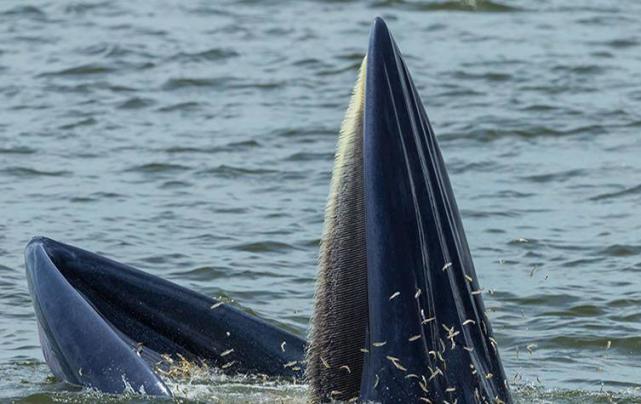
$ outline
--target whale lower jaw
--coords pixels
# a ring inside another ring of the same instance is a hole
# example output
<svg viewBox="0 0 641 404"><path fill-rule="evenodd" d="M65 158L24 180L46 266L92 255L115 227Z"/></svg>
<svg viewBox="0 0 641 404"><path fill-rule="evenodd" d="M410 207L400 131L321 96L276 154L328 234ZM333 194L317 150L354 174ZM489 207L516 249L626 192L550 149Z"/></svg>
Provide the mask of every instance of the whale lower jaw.
<svg viewBox="0 0 641 404"><path fill-rule="evenodd" d="M363 63L340 133L326 213L308 354L307 374L312 402L361 400L367 402L447 402L469 403L484 402L509 403L511 398L489 321L486 316L477 279L458 210L437 141L400 52L382 20L377 19L372 28L367 56Z"/></svg>

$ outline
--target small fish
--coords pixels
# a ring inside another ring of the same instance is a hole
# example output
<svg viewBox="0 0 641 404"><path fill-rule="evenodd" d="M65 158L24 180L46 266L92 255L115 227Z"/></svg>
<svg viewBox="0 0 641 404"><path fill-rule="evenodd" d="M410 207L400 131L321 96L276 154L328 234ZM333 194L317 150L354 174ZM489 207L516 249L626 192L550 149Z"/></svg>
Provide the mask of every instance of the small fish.
<svg viewBox="0 0 641 404"><path fill-rule="evenodd" d="M389 297L389 299L390 301L394 299L400 295L400 292L398 291L394 293Z"/></svg>
<svg viewBox="0 0 641 404"><path fill-rule="evenodd" d="M282 352L285 352L285 347L286 343L287 342L283 341L280 346Z"/></svg>
<svg viewBox="0 0 641 404"><path fill-rule="evenodd" d="M225 369L226 369L232 366L236 363L236 361L233 361L226 363L220 368Z"/></svg>
<svg viewBox="0 0 641 404"><path fill-rule="evenodd" d="M223 357L228 355L232 353L233 351L234 353L234 349L229 349L225 351L220 354L221 357Z"/></svg>
<svg viewBox="0 0 641 404"><path fill-rule="evenodd" d="M446 271L448 269L452 267L452 263L451 262L447 262L442 268L442 271Z"/></svg>
<svg viewBox="0 0 641 404"><path fill-rule="evenodd" d="M417 340L421 338L421 334L417 334L417 335L412 336L408 338L408 341L412 342Z"/></svg>
<svg viewBox="0 0 641 404"><path fill-rule="evenodd" d="M443 375L442 370L441 372L440 368L436 367L436 370L432 372L432 373L428 381L430 381L434 378L440 374L441 375Z"/></svg>
<svg viewBox="0 0 641 404"><path fill-rule="evenodd" d="M349 375L350 373L351 375L351 370L349 366L345 365L342 366L341 365L339 369L345 369Z"/></svg>
<svg viewBox="0 0 641 404"><path fill-rule="evenodd" d="M431 318L426 319L421 322L422 325L426 324L435 320L435 317L431 317Z"/></svg>
<svg viewBox="0 0 641 404"><path fill-rule="evenodd" d="M394 366L400 370L405 371L407 371L408 370L404 367L403 367L398 358L390 356L386 356L387 359L391 361Z"/></svg>
<svg viewBox="0 0 641 404"><path fill-rule="evenodd" d="M211 309L215 309L220 307L225 303L221 302L218 302L214 304L209 308Z"/></svg>
<svg viewBox="0 0 641 404"><path fill-rule="evenodd" d="M386 345L387 342L385 341L381 341L383 342L374 342L371 344L375 347L381 347L385 345Z"/></svg>

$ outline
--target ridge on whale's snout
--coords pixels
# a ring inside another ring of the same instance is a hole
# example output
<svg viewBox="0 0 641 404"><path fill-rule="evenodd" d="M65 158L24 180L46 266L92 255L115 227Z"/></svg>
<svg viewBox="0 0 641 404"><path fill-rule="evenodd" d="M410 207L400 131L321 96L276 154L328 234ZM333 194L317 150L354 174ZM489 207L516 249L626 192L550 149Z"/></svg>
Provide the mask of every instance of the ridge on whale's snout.
<svg viewBox="0 0 641 404"><path fill-rule="evenodd" d="M71 384L91 387L106 393L119 393L130 391L152 395L171 396L170 392L162 377L164 371L169 370L171 361L184 359L221 368L227 372L250 373L299 378L303 373L304 340L237 309L170 282L90 252L42 237L36 237L26 246L25 255L27 279L36 314L40 339L46 361L57 377Z"/></svg>
<svg viewBox="0 0 641 404"><path fill-rule="evenodd" d="M372 26L368 51L341 131L322 243L319 275L308 358L312 401L359 399L365 402L402 403L412 402L511 403L511 397L495 339L483 305L481 291L444 161L432 128L402 55L383 20L377 17ZM349 288L325 279L347 279ZM348 346L348 350L337 352L335 345Z"/></svg>

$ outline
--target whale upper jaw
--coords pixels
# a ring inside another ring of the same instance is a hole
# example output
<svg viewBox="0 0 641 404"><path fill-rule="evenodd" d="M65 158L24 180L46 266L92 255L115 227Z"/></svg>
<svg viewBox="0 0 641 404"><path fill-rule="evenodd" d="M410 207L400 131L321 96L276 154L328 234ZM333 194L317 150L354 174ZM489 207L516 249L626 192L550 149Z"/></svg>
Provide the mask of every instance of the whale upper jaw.
<svg viewBox="0 0 641 404"><path fill-rule="evenodd" d="M446 169L437 141L402 56L383 20L375 19L371 29L369 48L341 132L326 215L308 359L308 371L312 401L359 399L378 402L417 402L421 399L466 403L512 401L489 321L485 313L479 285Z"/></svg>

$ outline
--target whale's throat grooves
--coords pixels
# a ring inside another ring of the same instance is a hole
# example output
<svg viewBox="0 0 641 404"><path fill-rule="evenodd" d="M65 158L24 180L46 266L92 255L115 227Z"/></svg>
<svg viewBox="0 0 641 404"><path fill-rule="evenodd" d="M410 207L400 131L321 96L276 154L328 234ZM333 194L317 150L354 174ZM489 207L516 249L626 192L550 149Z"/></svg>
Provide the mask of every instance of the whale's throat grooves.
<svg viewBox="0 0 641 404"><path fill-rule="evenodd" d="M330 192L326 208L323 234L321 242L318 279L316 285L315 300L307 359L307 375L310 386L311 401L348 400L358 396L361 380L366 329L368 321L367 268L365 229L365 214L363 190L363 123L366 57L362 63L357 82L341 128L332 175Z"/></svg>

